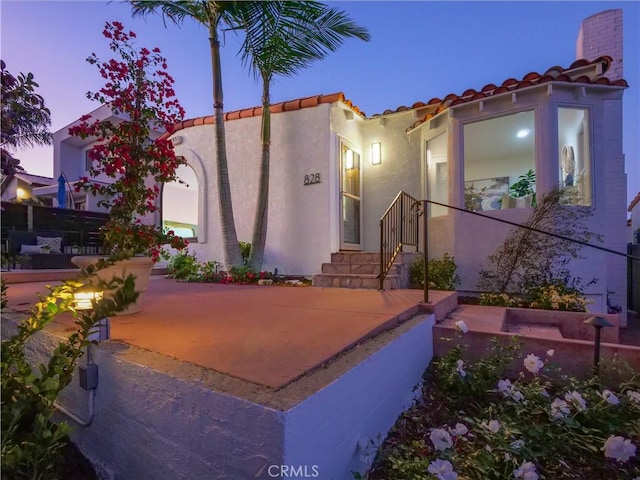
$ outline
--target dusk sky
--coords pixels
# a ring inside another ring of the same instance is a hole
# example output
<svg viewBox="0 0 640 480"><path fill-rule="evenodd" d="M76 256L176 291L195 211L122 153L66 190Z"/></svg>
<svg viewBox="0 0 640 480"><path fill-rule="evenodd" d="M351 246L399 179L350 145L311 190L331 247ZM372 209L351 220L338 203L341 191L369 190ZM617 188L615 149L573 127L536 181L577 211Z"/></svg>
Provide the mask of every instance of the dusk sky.
<svg viewBox="0 0 640 480"><path fill-rule="evenodd" d="M640 191L640 64L640 2L429 2L353 1L329 3L345 10L372 34L372 42L350 40L336 53L293 77L276 79L272 88L272 102L340 91L368 115L454 93L460 94L468 88L479 89L488 83L499 83L510 77L520 78L532 71L542 72L554 65L568 67L575 59L576 40L581 20L606 9L623 8L624 36L624 77L630 85L624 96L624 140L630 200ZM1 1L1 55L11 73L32 72L52 113L52 131L58 130L100 105L86 99L85 92L100 88L102 78L84 59L93 52L104 58L112 58L102 33L105 21L118 20L137 34L139 47L159 47L168 60L169 71L175 78L177 96L187 113L187 118L213 113L209 48L206 29L188 20L181 28L168 23L166 29L160 17L131 18L129 5L121 2L85 1ZM260 105L261 87L236 57L241 40L235 33L225 35L222 60L225 111ZM16 152L29 173L50 176L54 172L52 147Z"/></svg>

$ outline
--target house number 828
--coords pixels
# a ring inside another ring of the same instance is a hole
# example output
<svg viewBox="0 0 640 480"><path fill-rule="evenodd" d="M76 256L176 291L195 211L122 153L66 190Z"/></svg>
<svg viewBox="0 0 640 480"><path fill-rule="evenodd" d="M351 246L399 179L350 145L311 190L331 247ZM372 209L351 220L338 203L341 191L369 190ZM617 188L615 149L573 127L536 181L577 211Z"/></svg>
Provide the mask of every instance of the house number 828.
<svg viewBox="0 0 640 480"><path fill-rule="evenodd" d="M312 174L305 175L304 178L304 185L310 185L320 183L320 173L310 173Z"/></svg>

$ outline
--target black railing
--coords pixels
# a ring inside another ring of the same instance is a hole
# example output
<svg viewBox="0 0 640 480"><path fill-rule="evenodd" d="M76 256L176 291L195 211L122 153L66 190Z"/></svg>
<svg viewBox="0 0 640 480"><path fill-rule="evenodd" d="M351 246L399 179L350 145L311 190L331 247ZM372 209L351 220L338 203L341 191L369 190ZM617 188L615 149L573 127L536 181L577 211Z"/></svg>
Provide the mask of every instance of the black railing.
<svg viewBox="0 0 640 480"><path fill-rule="evenodd" d="M419 202L414 198L403 191L401 191L380 219L380 262L379 285L380 290L384 290L384 281L394 262L398 254L402 251L404 246L418 246L418 231L419 233L418 210Z"/></svg>

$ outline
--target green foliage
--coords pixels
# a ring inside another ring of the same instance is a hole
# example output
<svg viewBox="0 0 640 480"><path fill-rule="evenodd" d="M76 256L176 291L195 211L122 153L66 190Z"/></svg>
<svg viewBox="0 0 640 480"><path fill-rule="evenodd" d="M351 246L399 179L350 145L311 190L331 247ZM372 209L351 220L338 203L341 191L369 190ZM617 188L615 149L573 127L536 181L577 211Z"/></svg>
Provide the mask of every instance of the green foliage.
<svg viewBox="0 0 640 480"><path fill-rule="evenodd" d="M8 287L4 279L0 277L0 309L4 309L7 305L7 293Z"/></svg>
<svg viewBox="0 0 640 480"><path fill-rule="evenodd" d="M465 345L454 346L441 358L435 361L426 373L422 399L411 409L401 416L379 453L377 460L367 478L371 480L425 480L458 478L491 480L518 479L636 479L640 474L640 462L636 448L640 442L640 376L630 368L622 369L614 362L602 377L583 380L558 375L558 368L552 363L554 351L549 351L542 359L530 353L523 360L516 340L502 345L494 340L490 350L485 357L476 362L464 361ZM506 374L519 364L522 370L507 378ZM551 380L550 373L560 380Z"/></svg>
<svg viewBox="0 0 640 480"><path fill-rule="evenodd" d="M515 183L509 188L509 192L511 196L519 198L530 194L535 195L534 189L536 180L536 175L534 171L530 169L528 172L523 175L519 176L519 180ZM535 201L533 204L535 205Z"/></svg>
<svg viewBox="0 0 640 480"><path fill-rule="evenodd" d="M178 280L184 280L199 275L200 267L195 254L185 250L170 257L167 266L171 277Z"/></svg>
<svg viewBox="0 0 640 480"><path fill-rule="evenodd" d="M240 251L242 257L243 265L247 265L248 263L251 251L251 243L242 241L239 241L239 245Z"/></svg>
<svg viewBox="0 0 640 480"><path fill-rule="evenodd" d="M71 381L78 362L89 344L89 333L97 321L124 309L137 298L134 276L123 279L115 279L111 282L101 282L99 288L106 290L116 289L112 299L103 299L95 303L92 311L80 311L75 308L73 296L83 285L83 281L89 274L114 263L116 258L112 257L82 271L79 280L70 280L59 286L50 288L51 292L32 307L30 316L19 325L16 333L1 343L1 437L2 479L55 479L55 469L62 447L66 444L69 427L66 423L53 424L51 418L56 409L54 403L59 394ZM67 338L57 345L47 362L32 366L28 361L25 350L32 338L54 320L57 315L70 311L74 319L76 330Z"/></svg>
<svg viewBox="0 0 640 480"><path fill-rule="evenodd" d="M460 279L456 272L457 268L454 257L445 252L442 259L429 259L429 288L435 290L455 290L456 286L460 283ZM420 287L424 287L424 259L421 255L412 265L410 269L410 279L412 284Z"/></svg>
<svg viewBox="0 0 640 480"><path fill-rule="evenodd" d="M14 158L9 151L16 148L31 147L50 144L52 136L48 128L51 123L51 115L49 109L45 105L44 98L35 92L38 85L35 81L32 73L25 74L21 73L16 77L9 72L4 61L0 60L1 80L1 100L0 104L1 114L1 167L3 175L8 175L23 170L18 159Z"/></svg>

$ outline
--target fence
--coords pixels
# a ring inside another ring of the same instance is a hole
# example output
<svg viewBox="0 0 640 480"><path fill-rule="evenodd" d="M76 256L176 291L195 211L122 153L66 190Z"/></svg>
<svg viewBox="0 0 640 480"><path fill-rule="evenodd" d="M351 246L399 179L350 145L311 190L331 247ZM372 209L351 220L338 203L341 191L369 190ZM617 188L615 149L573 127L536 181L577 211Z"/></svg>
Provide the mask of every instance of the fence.
<svg viewBox="0 0 640 480"><path fill-rule="evenodd" d="M83 253L98 252L102 243L100 229L108 220L108 214L104 213L74 210L6 202L2 202L1 229L1 238L3 249L7 244L10 231L31 231L40 232L55 231L63 233L63 245L76 247Z"/></svg>

